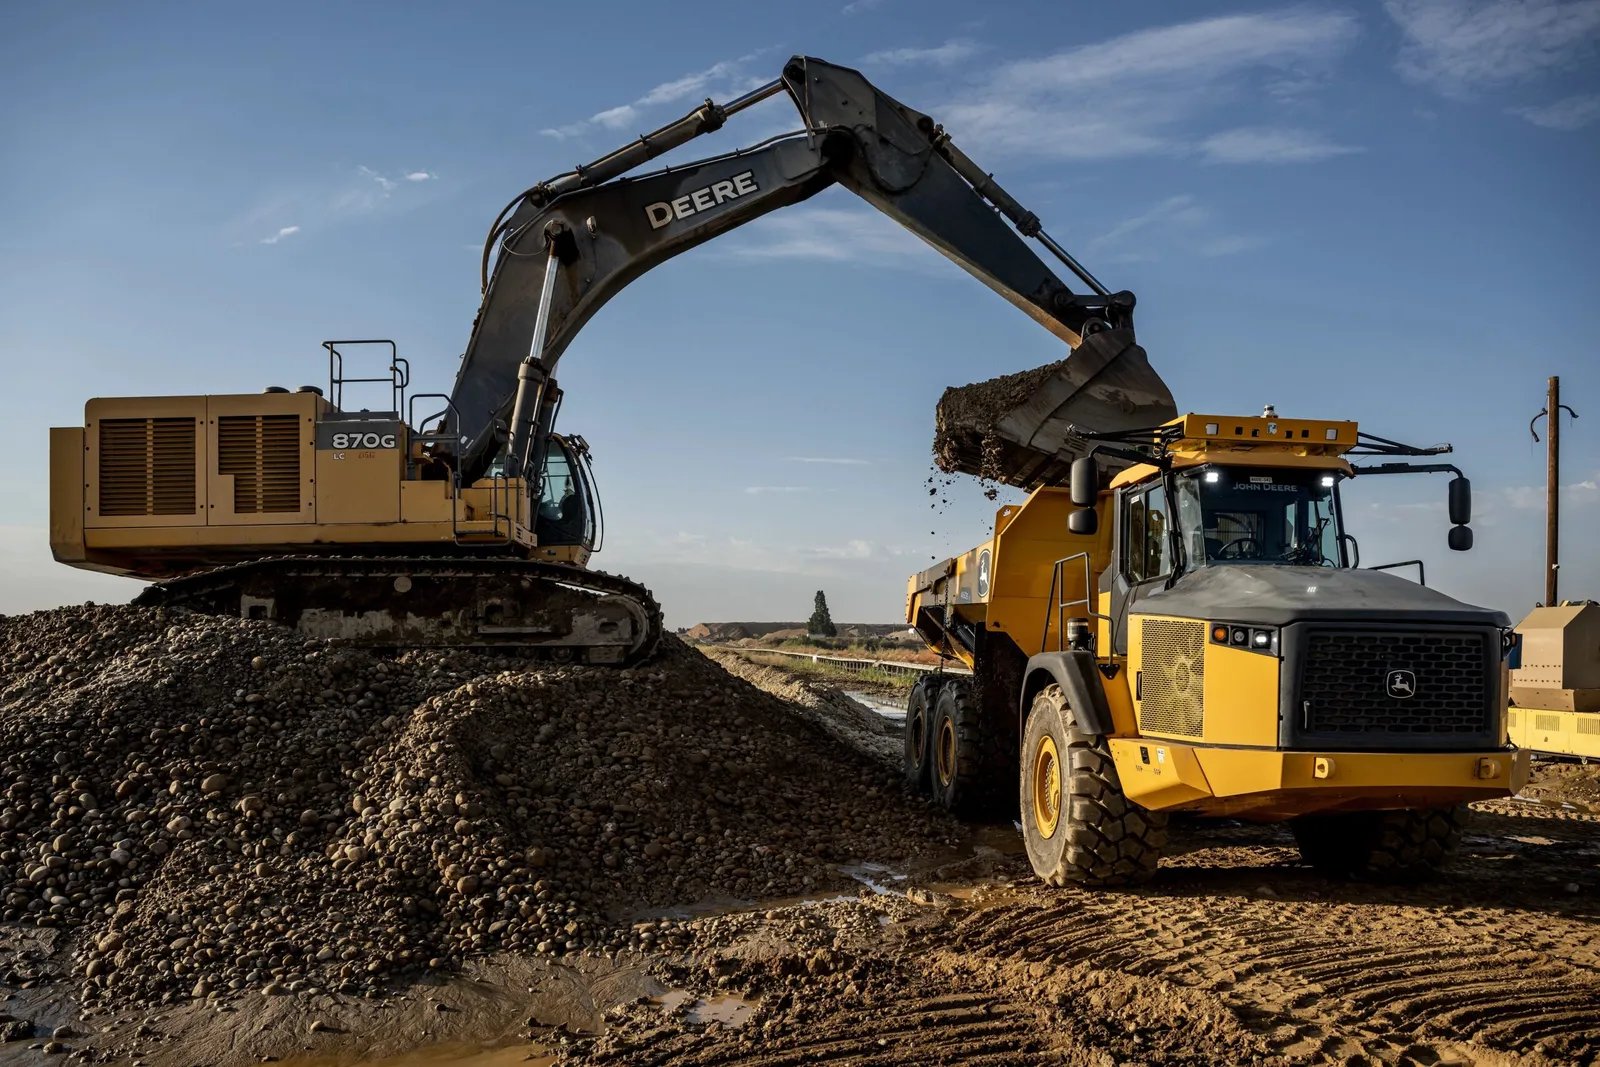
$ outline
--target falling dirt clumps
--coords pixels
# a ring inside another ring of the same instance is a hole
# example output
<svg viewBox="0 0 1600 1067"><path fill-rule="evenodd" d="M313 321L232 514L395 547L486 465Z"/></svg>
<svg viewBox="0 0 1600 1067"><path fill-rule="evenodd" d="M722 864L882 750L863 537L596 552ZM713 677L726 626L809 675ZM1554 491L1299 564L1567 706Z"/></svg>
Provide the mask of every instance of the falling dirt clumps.
<svg viewBox="0 0 1600 1067"><path fill-rule="evenodd" d="M946 388L936 407L933 452L938 469L948 473L964 473L997 481L1005 481L1001 463L1007 445L995 431L996 424L1007 414L1030 398L1067 364L1061 361L963 386Z"/></svg>
<svg viewBox="0 0 1600 1067"><path fill-rule="evenodd" d="M786 703L759 691L669 637L653 661L631 670L561 666L455 651L413 652L394 657L307 641L272 624L127 607L79 607L0 620L0 919L66 934L85 1003L324 992L370 993L421 969L452 970L470 956L503 950L550 955L684 944L684 926L669 920L637 923L639 909L826 889L848 882L839 861L907 858L953 837L956 824L898 791L892 770L817 730Z"/></svg>

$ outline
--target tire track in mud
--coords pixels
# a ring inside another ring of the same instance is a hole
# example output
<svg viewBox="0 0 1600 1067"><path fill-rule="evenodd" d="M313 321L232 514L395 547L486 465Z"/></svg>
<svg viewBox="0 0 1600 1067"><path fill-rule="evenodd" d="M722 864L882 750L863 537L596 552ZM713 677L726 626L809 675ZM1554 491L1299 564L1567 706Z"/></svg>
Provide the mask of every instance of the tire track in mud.
<svg viewBox="0 0 1600 1067"><path fill-rule="evenodd" d="M1154 884L1133 890L1046 889L1005 863L961 873L960 898L922 907L850 902L805 921L767 915L760 936L733 921L724 935L709 939L680 978L709 996L727 980L758 1006L743 1030L663 1024L657 1014L600 1041L590 1062L637 1067L795 1067L809 1062L904 1067L926 1063L1035 1064L1104 1067L1126 1062L1162 1067L1231 1063L1518 1067L1600 1062L1600 903L1591 895L1600 881L1600 817L1508 803L1482 812L1454 869L1430 885L1378 886L1330 881L1302 866L1280 827L1185 826ZM830 944L848 958L832 971L806 972L807 954Z"/></svg>
<svg viewBox="0 0 1600 1067"><path fill-rule="evenodd" d="M1453 884L1410 891L1309 882L1302 872L1274 879L1288 896L1300 890L1334 899L1287 900L1263 888L1247 889L1253 874L1234 868L1231 876L1208 870L1200 895L1180 884L1191 871L1174 871L1171 887L1116 893L1034 893L1029 903L981 908L955 923L950 950L1063 967L1086 967L1181 986L1218 998L1279 1052L1310 1063L1358 1056L1390 1059L1412 1045L1439 1053L1472 1045L1505 1053L1547 1052L1584 1061L1600 1054L1600 929L1591 916L1470 903L1472 884L1501 873L1470 872ZM1577 860L1592 878L1597 825L1560 827L1587 839L1576 857L1549 839L1558 873ZM1486 837L1483 846L1491 852L1499 838Z"/></svg>
<svg viewBox="0 0 1600 1067"><path fill-rule="evenodd" d="M748 1035L682 1032L669 1035L646 1034L629 1046L615 1048L591 1061L600 1064L624 1062L635 1067L802 1067L809 1064L843 1062L864 1067L904 1067L939 1062L955 1062L993 1067L1031 1067L1057 1045L1038 1010L1029 1004L993 997L988 991L958 992L923 987L913 981L891 999L868 1006L829 999L825 1008L787 1012L783 1023Z"/></svg>

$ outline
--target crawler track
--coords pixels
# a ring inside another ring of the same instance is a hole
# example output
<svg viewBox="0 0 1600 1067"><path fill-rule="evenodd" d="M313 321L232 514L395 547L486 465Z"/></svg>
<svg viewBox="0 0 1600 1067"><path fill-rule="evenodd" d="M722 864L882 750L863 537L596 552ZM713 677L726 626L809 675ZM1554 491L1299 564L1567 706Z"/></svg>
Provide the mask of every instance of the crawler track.
<svg viewBox="0 0 1600 1067"><path fill-rule="evenodd" d="M662 611L648 588L623 577L558 563L494 556L280 556L223 566L152 585L134 601L141 605L185 608L212 614L243 615L259 604L262 616L314 635L356 644L391 647L506 647L558 659L627 665L646 659L656 648L662 633Z"/></svg>

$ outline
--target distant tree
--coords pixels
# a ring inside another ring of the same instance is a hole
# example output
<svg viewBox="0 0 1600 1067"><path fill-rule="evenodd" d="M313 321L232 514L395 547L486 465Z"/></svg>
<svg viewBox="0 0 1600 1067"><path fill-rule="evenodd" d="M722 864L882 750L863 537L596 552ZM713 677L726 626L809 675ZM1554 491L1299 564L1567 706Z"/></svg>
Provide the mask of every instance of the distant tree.
<svg viewBox="0 0 1600 1067"><path fill-rule="evenodd" d="M832 637L837 634L837 628L831 619L824 592L820 590L816 592L814 610L807 624L808 634Z"/></svg>

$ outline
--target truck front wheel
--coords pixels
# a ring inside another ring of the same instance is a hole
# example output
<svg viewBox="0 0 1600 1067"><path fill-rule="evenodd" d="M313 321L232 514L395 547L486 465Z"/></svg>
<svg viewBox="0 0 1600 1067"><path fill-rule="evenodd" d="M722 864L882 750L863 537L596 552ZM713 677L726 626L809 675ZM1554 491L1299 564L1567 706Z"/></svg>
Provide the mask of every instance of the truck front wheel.
<svg viewBox="0 0 1600 1067"><path fill-rule="evenodd" d="M1471 812L1466 804L1442 808L1359 812L1301 816L1289 822L1304 860L1327 875L1377 881L1415 881L1428 877L1449 861L1458 847Z"/></svg>
<svg viewBox="0 0 1600 1067"><path fill-rule="evenodd" d="M1022 744L1020 794L1021 819L1027 852L1035 873L1049 885L1118 886L1144 881L1153 875L1166 840L1167 815L1143 809L1125 797L1105 738L1081 731L1059 685L1051 684L1041 691L1032 702Z"/></svg>

